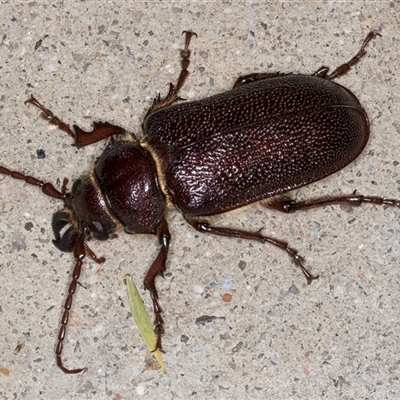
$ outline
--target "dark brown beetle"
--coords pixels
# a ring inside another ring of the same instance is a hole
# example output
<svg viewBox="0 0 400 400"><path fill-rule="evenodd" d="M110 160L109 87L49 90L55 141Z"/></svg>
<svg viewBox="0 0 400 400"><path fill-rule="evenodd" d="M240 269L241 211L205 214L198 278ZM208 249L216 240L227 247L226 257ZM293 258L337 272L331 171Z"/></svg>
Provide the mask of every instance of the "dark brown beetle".
<svg viewBox="0 0 400 400"><path fill-rule="evenodd" d="M365 47L378 33L369 33L357 55L328 75L328 68L323 67L310 76L275 73L252 74L240 77L230 91L201 100L173 105L179 98L178 93L187 77L190 56L189 45L193 32L185 32L185 46L181 53L181 71L176 85L170 84L169 94L163 99L156 98L146 116L143 125L143 139L139 140L119 127L106 122L95 122L92 132L85 132L75 125L72 129L32 96L27 102L39 108L46 119L73 137L78 148L120 134L125 136L123 140L112 139L96 163L92 172L83 176L74 183L71 192L67 192L65 178L60 192L51 184L0 166L1 173L40 187L45 194L64 201L65 208L55 213L52 225L55 237L54 244L60 250L74 253L75 264L62 318L56 351L57 364L65 373L78 373L86 369L68 369L63 366L61 356L68 318L84 258L87 255L100 264L105 258L97 258L85 242L91 238L106 240L115 236L118 229L123 228L127 234L144 233L157 235L161 249L146 275L144 284L151 294L155 316L155 331L157 335L157 348L161 350L161 337L164 332L162 313L155 284L155 276L164 274L170 239L170 235L164 215L167 205L172 204L180 210L188 222L198 231L270 243L286 251L296 266L300 267L309 283L316 278L307 271L302 257L285 242L255 232L212 226L201 217L222 213L254 202L281 194L323 178L341 169L357 157L366 145L371 127L366 114L353 92L331 81L346 73L365 53ZM296 203L276 196L267 206L280 211L289 212L334 203L346 203L357 206L363 203L382 204L399 207L400 201L359 195L329 197Z"/></svg>

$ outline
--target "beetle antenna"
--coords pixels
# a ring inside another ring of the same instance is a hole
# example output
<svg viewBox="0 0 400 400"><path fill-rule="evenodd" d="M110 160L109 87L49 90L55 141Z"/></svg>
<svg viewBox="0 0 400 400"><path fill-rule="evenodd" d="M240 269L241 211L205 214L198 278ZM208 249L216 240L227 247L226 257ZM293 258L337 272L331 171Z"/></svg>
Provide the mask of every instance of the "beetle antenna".
<svg viewBox="0 0 400 400"><path fill-rule="evenodd" d="M45 195L61 200L65 200L66 194L65 195L66 189L66 185L67 181L64 179L61 193L52 184L48 182L44 182L34 177L25 175L21 173L16 171L12 171L0 165L0 174L7 175L15 179L22 180L31 185L40 187Z"/></svg>
<svg viewBox="0 0 400 400"><path fill-rule="evenodd" d="M80 368L71 370L64 367L61 357L66 331L72 305L73 296L75 293L78 282L81 272L83 261L87 254L94 262L100 264L106 261L104 257L97 257L93 251L85 244L85 235L88 229L84 226L80 226L76 231L77 236L76 241L74 239L74 245L73 250L75 261L75 266L72 273L72 278L68 290L68 294L64 304L64 311L61 320L61 324L58 336L57 346L55 352L57 365L64 373L75 374L82 372L86 372L88 368Z"/></svg>
<svg viewBox="0 0 400 400"><path fill-rule="evenodd" d="M58 342L56 348L56 357L57 365L64 373L73 374L82 372L86 372L87 368L72 369L72 370L65 368L61 359L61 355L63 348L63 343L65 336L66 332L66 328L69 318L74 293L75 293L79 277L81 273L81 269L85 256L86 256L84 239L85 237L84 233L80 233L76 244L74 250L74 256L76 263L72 275L72 279L68 291L68 295L64 305L64 312L61 321L61 325L60 330L58 336Z"/></svg>

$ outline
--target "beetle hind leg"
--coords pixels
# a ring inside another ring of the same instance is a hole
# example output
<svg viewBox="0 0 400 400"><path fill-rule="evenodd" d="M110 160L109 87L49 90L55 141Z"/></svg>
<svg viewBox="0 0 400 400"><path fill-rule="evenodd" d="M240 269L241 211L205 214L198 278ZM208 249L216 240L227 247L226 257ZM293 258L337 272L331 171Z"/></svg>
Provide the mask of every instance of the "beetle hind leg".
<svg viewBox="0 0 400 400"><path fill-rule="evenodd" d="M356 55L349 61L343 64L338 67L330 74L328 74L329 68L324 66L317 70L313 75L320 77L325 79L332 80L345 74L351 69L351 67L358 63L363 56L365 55L366 51L365 49L369 42L376 36L382 36L377 32L371 31L367 36L363 42L362 46Z"/></svg>
<svg viewBox="0 0 400 400"><path fill-rule="evenodd" d="M186 221L198 231L204 233L209 233L223 236L234 237L249 240L257 241L263 243L269 243L285 251L296 265L296 266L300 268L308 283L309 284L318 277L311 274L305 267L303 257L299 255L296 249L289 247L288 243L284 241L278 240L262 234L259 232L250 232L242 230L229 228L212 226L207 222L187 218Z"/></svg>
<svg viewBox="0 0 400 400"><path fill-rule="evenodd" d="M363 204L370 204L390 206L400 208L400 199L390 199L373 196L367 196L354 194L352 195L332 196L328 196L297 202L291 199L281 198L278 197L270 201L266 205L266 207L286 213L292 213L299 210L304 210L317 207L328 205L343 204L347 204L351 206L360 206Z"/></svg>

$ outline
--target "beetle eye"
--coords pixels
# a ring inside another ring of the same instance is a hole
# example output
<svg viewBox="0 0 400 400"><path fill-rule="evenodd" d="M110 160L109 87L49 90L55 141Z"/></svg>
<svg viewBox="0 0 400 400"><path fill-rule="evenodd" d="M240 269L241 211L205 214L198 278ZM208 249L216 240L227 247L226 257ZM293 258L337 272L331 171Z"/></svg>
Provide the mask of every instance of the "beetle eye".
<svg viewBox="0 0 400 400"><path fill-rule="evenodd" d="M107 240L109 237L109 235L103 224L99 221L91 221L89 225L89 228L94 238L98 240Z"/></svg>

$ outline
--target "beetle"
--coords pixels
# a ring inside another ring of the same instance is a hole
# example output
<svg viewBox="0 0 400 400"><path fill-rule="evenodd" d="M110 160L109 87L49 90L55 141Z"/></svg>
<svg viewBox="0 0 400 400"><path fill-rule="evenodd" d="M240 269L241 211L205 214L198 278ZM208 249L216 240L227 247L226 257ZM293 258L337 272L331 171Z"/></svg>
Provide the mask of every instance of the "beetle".
<svg viewBox="0 0 400 400"><path fill-rule="evenodd" d="M239 77L230 91L197 101L180 102L179 92L189 74L190 54L189 44L195 32L184 31L185 38L184 47L181 51L181 70L176 85L170 83L168 93L164 98L156 97L145 117L142 126L143 136L139 138L120 127L107 122L93 122L93 131L85 132L74 124L71 128L33 96L25 102L39 108L43 117L73 138L76 146L81 147L109 138L109 143L95 163L93 170L74 182L71 191L67 190L68 179L64 178L60 191L50 183L1 166L0 173L39 187L44 194L64 202L64 208L54 214L52 224L55 238L52 243L61 251L73 253L75 263L61 321L55 353L57 365L66 373L80 373L87 368L68 369L64 366L61 355L73 298L86 255L98 263L106 261L103 257L98 258L87 244L88 239L106 240L117 236L116 232L123 229L128 234L144 233L157 236L161 248L144 278L144 286L150 293L154 311L154 329L157 336L156 349L162 350L161 338L164 333L162 311L154 279L164 274L171 237L164 214L167 207L174 206L181 212L188 223L199 232L269 243L282 249L301 270L309 283L318 277L311 274L304 266L304 259L286 242L260 233L211 225L205 217L225 212L268 198L267 207L287 213L329 204L344 203L356 206L368 203L400 207L400 200L352 194L348 196L332 196L297 202L281 196L289 191L319 180L343 168L360 154L368 141L370 130L368 116L355 95L348 89L332 81L346 73L364 56L367 44L380 33L371 32L366 36L360 49L353 58L330 73L328 67L320 67L312 76L280 73L255 73Z"/></svg>

